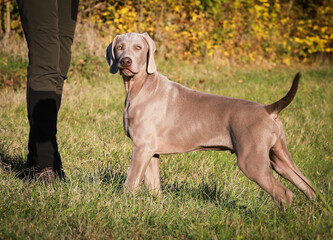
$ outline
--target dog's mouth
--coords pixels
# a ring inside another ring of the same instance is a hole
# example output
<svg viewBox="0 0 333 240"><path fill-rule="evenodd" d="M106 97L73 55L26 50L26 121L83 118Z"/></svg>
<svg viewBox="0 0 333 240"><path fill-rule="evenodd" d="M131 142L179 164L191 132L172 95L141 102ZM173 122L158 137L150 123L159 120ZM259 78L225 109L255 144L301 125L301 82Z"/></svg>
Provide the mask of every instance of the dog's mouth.
<svg viewBox="0 0 333 240"><path fill-rule="evenodd" d="M127 68L121 68L120 71L121 75L128 77L134 76L135 74L136 73Z"/></svg>

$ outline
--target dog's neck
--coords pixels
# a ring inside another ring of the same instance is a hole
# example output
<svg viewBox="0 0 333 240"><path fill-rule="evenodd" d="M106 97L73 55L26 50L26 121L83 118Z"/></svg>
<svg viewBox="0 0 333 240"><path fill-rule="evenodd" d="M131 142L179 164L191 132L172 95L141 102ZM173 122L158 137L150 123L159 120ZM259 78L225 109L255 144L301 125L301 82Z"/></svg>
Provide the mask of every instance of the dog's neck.
<svg viewBox="0 0 333 240"><path fill-rule="evenodd" d="M130 101L136 96L137 96L140 91L141 90L149 75L140 73L137 74L129 77L122 75L124 83L125 89L127 96L127 100Z"/></svg>
<svg viewBox="0 0 333 240"><path fill-rule="evenodd" d="M123 79L125 90L127 95L128 94L129 94L130 91L132 87L133 79L132 81L133 77L128 77L123 75L122 77Z"/></svg>

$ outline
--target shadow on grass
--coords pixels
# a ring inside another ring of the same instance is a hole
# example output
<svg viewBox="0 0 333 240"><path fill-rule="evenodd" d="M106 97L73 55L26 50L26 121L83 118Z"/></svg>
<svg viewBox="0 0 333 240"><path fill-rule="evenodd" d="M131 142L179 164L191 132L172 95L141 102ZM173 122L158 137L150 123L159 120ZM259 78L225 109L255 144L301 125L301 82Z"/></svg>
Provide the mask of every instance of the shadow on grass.
<svg viewBox="0 0 333 240"><path fill-rule="evenodd" d="M169 192L179 197L189 196L200 201L213 203L217 206L226 208L230 210L236 210L241 211L248 215L253 215L253 213L247 206L240 204L238 199L229 191L227 191L213 182L202 182L198 187L194 187L187 183L183 183L175 182L171 184L167 183L163 184L164 181L162 179L162 192ZM120 163L116 161L117 162L109 163L105 166L98 167L98 175L101 180L102 184L109 185L113 187L115 191L123 192L123 186L127 176L127 172L124 168Z"/></svg>
<svg viewBox="0 0 333 240"><path fill-rule="evenodd" d="M24 179L24 171L26 167L25 160L21 155L15 155L13 156L8 154L8 148L6 148L1 142L0 144L0 169L6 172L11 172L15 174L18 178L23 179Z"/></svg>
<svg viewBox="0 0 333 240"><path fill-rule="evenodd" d="M189 196L200 201L212 203L217 206L226 208L230 210L236 210L244 212L246 214L253 215L252 211L248 209L248 207L239 203L239 200L229 191L227 191L213 182L208 182L202 181L198 187L194 187L189 183L184 182L180 183L178 182L168 183L167 179L165 179L166 184L162 179L162 192L170 192L175 195L181 197ZM127 176L127 170L125 170L123 165L119 161L115 161L98 167L97 175L103 185L111 185L114 190L121 193L123 190L123 186ZM25 171L26 167L25 160L22 156L18 155L11 156L7 153L9 152L4 145L0 143L0 169L6 172L15 174L20 180L26 180L27 177Z"/></svg>
<svg viewBox="0 0 333 240"><path fill-rule="evenodd" d="M101 180L102 184L109 185L110 185L117 191L122 191L123 185L126 179L127 175L123 168L118 162L115 162L111 164L109 162L106 166L98 168L98 174Z"/></svg>
<svg viewBox="0 0 333 240"><path fill-rule="evenodd" d="M252 215L252 211L246 206L239 203L239 200L230 193L230 191L226 191L220 187L216 183L210 182L206 182L202 181L202 182L199 186L195 188L186 183L179 184L178 182L171 184L163 186L163 191L167 191L172 192L178 196L187 195L195 199L201 200L201 201L215 204L217 206L229 209L230 210L236 210L244 212L245 214Z"/></svg>

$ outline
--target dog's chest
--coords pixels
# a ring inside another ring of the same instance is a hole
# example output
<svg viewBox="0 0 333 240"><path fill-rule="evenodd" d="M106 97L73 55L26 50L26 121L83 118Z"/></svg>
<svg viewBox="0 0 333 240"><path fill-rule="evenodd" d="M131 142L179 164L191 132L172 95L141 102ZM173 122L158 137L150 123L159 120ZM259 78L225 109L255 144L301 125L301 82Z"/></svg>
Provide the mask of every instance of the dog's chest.
<svg viewBox="0 0 333 240"><path fill-rule="evenodd" d="M130 103L128 99L128 95L125 100L125 105L123 115L123 123L124 131L127 137L128 136L130 139L131 137L129 126L129 109Z"/></svg>

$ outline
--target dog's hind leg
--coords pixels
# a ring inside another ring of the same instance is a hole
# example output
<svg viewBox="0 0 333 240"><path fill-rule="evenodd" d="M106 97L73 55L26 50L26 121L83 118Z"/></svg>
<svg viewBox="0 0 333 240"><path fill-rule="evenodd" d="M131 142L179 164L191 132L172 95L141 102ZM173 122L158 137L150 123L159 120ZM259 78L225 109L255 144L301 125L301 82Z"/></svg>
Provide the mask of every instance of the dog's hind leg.
<svg viewBox="0 0 333 240"><path fill-rule="evenodd" d="M278 173L283 177L291 182L298 188L311 200L315 199L316 195L316 191L309 181L296 166L290 154L287 149L287 146L279 140L271 150L270 153L271 164L274 170Z"/></svg>
<svg viewBox="0 0 333 240"><path fill-rule="evenodd" d="M263 189L272 196L276 204L284 209L290 206L292 202L293 193L288 189L274 177L270 168L270 164L268 152L264 149L259 150L258 146L254 146L246 151L238 152L237 156L238 160L237 164L246 176L251 180L255 182Z"/></svg>

